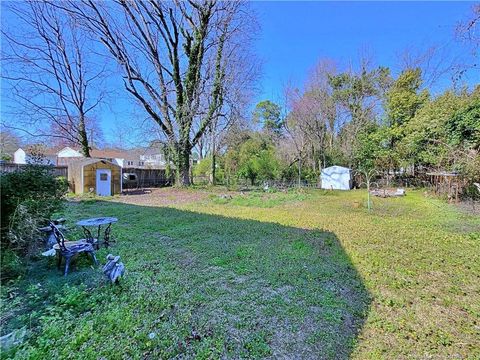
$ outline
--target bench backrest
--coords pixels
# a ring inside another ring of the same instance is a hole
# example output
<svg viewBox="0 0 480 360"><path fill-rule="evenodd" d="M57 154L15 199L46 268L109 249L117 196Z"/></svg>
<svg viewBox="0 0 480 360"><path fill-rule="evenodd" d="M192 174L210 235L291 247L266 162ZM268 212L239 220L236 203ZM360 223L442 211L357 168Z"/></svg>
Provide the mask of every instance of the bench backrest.
<svg viewBox="0 0 480 360"><path fill-rule="evenodd" d="M51 220L49 223L49 224L52 230L52 231L57 243L62 251L66 251L67 250L65 244L65 238L63 234L58 228Z"/></svg>

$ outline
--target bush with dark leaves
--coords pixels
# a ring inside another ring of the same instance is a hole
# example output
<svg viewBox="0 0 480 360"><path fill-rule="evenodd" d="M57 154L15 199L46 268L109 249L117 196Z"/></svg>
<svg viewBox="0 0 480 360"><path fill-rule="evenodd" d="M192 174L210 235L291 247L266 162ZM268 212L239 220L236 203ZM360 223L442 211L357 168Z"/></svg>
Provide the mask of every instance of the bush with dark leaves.
<svg viewBox="0 0 480 360"><path fill-rule="evenodd" d="M62 207L68 187L66 179L55 177L50 166L28 165L22 169L14 172L0 174L1 210L1 238L2 260L6 260L2 254L9 254L13 252L18 256L25 256L33 245L38 244L35 240L39 238L38 227L45 225L54 212ZM2 269L5 270L8 262L2 261Z"/></svg>

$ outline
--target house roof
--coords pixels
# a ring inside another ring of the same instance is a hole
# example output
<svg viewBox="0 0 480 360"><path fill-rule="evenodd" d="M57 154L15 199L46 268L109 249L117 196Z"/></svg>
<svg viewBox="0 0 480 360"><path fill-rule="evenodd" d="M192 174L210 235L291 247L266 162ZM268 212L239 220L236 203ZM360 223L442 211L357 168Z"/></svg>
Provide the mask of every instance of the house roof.
<svg viewBox="0 0 480 360"><path fill-rule="evenodd" d="M31 154L36 152L40 152L42 154L46 156L55 156L59 151L63 149L63 147L55 147L49 148L45 146L41 145L30 145L32 146L27 146L24 148L19 148L23 150L24 150L26 154Z"/></svg>
<svg viewBox="0 0 480 360"><path fill-rule="evenodd" d="M60 150L57 152L57 156L61 156L60 155L62 152L65 156L65 153L69 154L71 157L72 152L74 153L78 153L78 156L83 156L82 151L81 149L76 148L69 146L65 146L67 147L64 147ZM76 157L77 157L77 155L73 156Z"/></svg>
<svg viewBox="0 0 480 360"><path fill-rule="evenodd" d="M153 146L151 146L144 149L141 149L142 155L149 156L155 155L162 154L162 153L159 147Z"/></svg>
<svg viewBox="0 0 480 360"><path fill-rule="evenodd" d="M135 157L138 156L136 153L129 151L122 150L118 149L92 149L90 152L90 156L96 158L122 158L122 159Z"/></svg>
<svg viewBox="0 0 480 360"><path fill-rule="evenodd" d="M90 156L93 158L116 159L114 158L123 159L134 159L140 156L142 151L138 149L128 150L116 149L112 148L112 149L107 148L105 149L94 149L90 150ZM24 148L20 148L17 150L23 150L27 154L31 154L38 151L47 156L57 156L59 152L68 148L83 154L79 148L60 146L51 148L40 145L37 146L28 146ZM160 151L156 152L159 153Z"/></svg>

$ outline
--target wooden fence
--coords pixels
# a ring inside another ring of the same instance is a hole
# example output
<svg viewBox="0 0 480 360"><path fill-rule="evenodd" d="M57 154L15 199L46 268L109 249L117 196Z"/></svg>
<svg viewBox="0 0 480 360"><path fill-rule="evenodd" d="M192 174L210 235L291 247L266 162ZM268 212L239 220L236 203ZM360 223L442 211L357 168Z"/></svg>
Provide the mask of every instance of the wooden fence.
<svg viewBox="0 0 480 360"><path fill-rule="evenodd" d="M174 176L167 176L165 169L155 169L133 168L123 168L122 173L136 174L137 180L134 182L124 182L123 187L126 189L151 187L168 186L173 184L174 180ZM0 162L0 172L8 172L21 171L28 165L24 164L20 164ZM53 175L68 178L68 166L49 166L52 170ZM41 167L46 165L37 165Z"/></svg>
<svg viewBox="0 0 480 360"><path fill-rule="evenodd" d="M0 172L9 172L22 171L28 165L24 164L20 164L10 163L0 162ZM52 169L52 172L54 176L61 176L67 178L68 178L68 167L66 166L59 166L39 165L32 165L35 166L46 166Z"/></svg>
<svg viewBox="0 0 480 360"><path fill-rule="evenodd" d="M174 181L174 176L166 176L166 171L163 169L156 169L134 168L123 168L123 174L135 174L137 178L137 181L127 182L124 181L123 186L124 189L140 188L151 187L155 187L168 186L173 185Z"/></svg>

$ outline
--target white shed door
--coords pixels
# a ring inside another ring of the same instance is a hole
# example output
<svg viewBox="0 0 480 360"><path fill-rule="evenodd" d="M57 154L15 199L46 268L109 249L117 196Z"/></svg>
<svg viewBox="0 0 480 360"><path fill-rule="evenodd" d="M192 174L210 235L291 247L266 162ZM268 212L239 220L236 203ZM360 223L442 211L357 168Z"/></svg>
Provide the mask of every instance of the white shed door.
<svg viewBox="0 0 480 360"><path fill-rule="evenodd" d="M111 188L111 170L109 169L97 169L96 172L96 194L99 196L110 196L112 195Z"/></svg>

